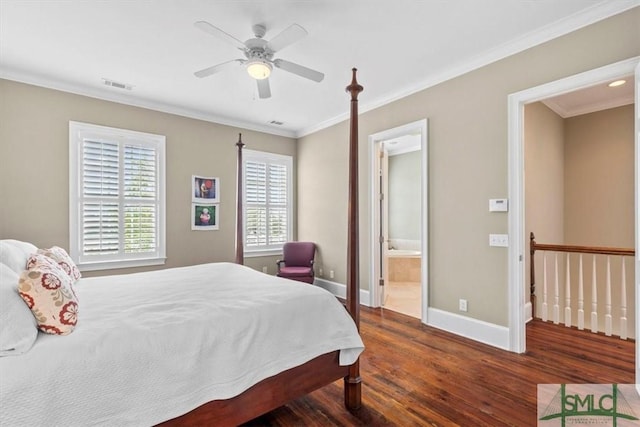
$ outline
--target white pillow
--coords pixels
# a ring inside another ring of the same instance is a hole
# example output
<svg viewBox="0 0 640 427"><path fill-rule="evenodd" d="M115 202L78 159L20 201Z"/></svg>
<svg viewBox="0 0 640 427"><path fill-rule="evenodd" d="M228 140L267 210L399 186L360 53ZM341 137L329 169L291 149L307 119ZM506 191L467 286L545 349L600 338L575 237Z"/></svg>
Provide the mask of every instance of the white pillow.
<svg viewBox="0 0 640 427"><path fill-rule="evenodd" d="M17 291L19 275L4 263L0 263L0 356L19 355L27 352L33 345L37 338L38 333L36 320L32 313L20 296Z"/></svg>
<svg viewBox="0 0 640 427"><path fill-rule="evenodd" d="M31 243L8 239L0 240L0 262L6 265L10 269L19 275L26 269L26 263L29 256L37 251L37 247Z"/></svg>

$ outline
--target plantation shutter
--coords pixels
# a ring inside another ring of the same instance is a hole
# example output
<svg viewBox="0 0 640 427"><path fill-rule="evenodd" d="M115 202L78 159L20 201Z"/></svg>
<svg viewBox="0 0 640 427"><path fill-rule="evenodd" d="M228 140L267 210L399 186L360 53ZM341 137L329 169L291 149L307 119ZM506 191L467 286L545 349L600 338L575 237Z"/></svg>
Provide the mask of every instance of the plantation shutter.
<svg viewBox="0 0 640 427"><path fill-rule="evenodd" d="M247 161L245 169L246 201L246 247L255 247L267 245L267 167L266 163L253 161Z"/></svg>
<svg viewBox="0 0 640 427"><path fill-rule="evenodd" d="M82 254L87 255L101 255L118 253L120 244L119 220L120 212L118 201L120 168L119 163L119 147L117 143L104 142L85 140L83 144L83 153L82 186L83 190L82 215Z"/></svg>
<svg viewBox="0 0 640 427"><path fill-rule="evenodd" d="M82 255L103 255L139 253L152 253L156 252L157 234L157 169L156 150L152 147L137 145L85 140L83 144L83 170L82 176L83 192L82 215L83 220L82 235Z"/></svg>
<svg viewBox="0 0 640 427"><path fill-rule="evenodd" d="M247 251L258 250L280 249L283 243L291 239L290 232L290 214L291 158L287 156L281 156L264 153L254 152L247 150L247 157L244 162L245 226L245 247Z"/></svg>
<svg viewBox="0 0 640 427"><path fill-rule="evenodd" d="M288 227L287 207L288 195L287 189L288 185L287 178L287 169L285 165L279 164L270 164L268 177L269 199L269 209L268 213L269 221L269 238L268 245L284 244L288 239L287 233Z"/></svg>
<svg viewBox="0 0 640 427"><path fill-rule="evenodd" d="M165 258L164 153L166 140L163 136L74 122L70 122L70 244L72 258L81 268L88 270L162 264Z"/></svg>
<svg viewBox="0 0 640 427"><path fill-rule="evenodd" d="M156 201L157 197L156 150L150 147L125 145L124 150L124 196L125 200L124 209L124 253L137 253L154 252L156 248L157 234L157 206Z"/></svg>

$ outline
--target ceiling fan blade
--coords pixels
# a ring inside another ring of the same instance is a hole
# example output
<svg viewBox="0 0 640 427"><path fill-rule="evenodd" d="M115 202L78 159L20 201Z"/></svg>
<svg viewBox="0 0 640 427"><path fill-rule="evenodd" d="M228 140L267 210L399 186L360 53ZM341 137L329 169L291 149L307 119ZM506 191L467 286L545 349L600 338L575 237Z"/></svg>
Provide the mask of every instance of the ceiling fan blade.
<svg viewBox="0 0 640 427"><path fill-rule="evenodd" d="M256 79L258 88L259 98L263 99L271 97L271 93L270 86L268 78L264 78L266 79L261 79L257 80Z"/></svg>
<svg viewBox="0 0 640 427"><path fill-rule="evenodd" d="M214 66L203 69L194 73L195 76L201 78L206 77L232 67L236 66L236 64L241 64L246 61L239 59L235 59L233 60L218 64Z"/></svg>
<svg viewBox="0 0 640 427"><path fill-rule="evenodd" d="M276 52L305 37L308 33L304 28L297 24L293 24L271 39L267 44L267 48L273 52Z"/></svg>
<svg viewBox="0 0 640 427"><path fill-rule="evenodd" d="M232 44L239 49L243 50L247 48L244 43L233 36L205 21L198 21L194 23L196 27L220 39L228 42Z"/></svg>
<svg viewBox="0 0 640 427"><path fill-rule="evenodd" d="M324 78L324 74L320 72L314 70L285 60L277 59L272 62L276 67L300 76L317 82L321 82Z"/></svg>

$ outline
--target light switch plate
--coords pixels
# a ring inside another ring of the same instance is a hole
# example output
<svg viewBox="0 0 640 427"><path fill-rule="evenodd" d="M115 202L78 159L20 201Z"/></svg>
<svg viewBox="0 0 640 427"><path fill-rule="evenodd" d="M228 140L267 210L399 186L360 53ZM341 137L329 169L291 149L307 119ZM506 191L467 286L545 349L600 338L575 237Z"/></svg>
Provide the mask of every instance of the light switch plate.
<svg viewBox="0 0 640 427"><path fill-rule="evenodd" d="M509 242L508 235L506 234L490 234L489 237L489 244L490 246L499 247L508 247Z"/></svg>
<svg viewBox="0 0 640 427"><path fill-rule="evenodd" d="M490 199L489 202L489 211L492 212L507 212L508 210L508 199Z"/></svg>

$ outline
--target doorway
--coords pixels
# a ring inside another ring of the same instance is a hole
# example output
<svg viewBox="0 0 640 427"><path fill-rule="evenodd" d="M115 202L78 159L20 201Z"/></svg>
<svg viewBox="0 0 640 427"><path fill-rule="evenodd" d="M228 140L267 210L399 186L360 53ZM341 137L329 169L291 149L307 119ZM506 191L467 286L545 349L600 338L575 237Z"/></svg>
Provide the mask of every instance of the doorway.
<svg viewBox="0 0 640 427"><path fill-rule="evenodd" d="M380 132L369 136L370 202L369 214L371 227L370 278L370 304L374 307L383 307L419 318L425 323L428 303L427 237L428 233L427 208L427 119ZM408 193L413 193L413 200L403 201L398 198L407 197ZM408 164L416 168L407 174Z"/></svg>
<svg viewBox="0 0 640 427"><path fill-rule="evenodd" d="M640 258L638 254L638 247L640 239L638 202L640 183L638 151L640 147L640 119L638 113L638 98L640 94L640 58L636 57L560 80L509 95L509 198L511 199L509 217L509 232L511 243L508 253L509 285L509 350L520 353L526 351L526 335L525 331L526 313L525 307L528 296L525 292L525 269L524 256L526 252L526 238L524 228L524 137L524 105L530 103L616 79L629 74L635 74L635 95L634 99L636 115L635 144L636 156L635 160L636 178L635 194L636 200L635 212L636 234L636 279L640 271ZM640 349L636 342L636 380L640 379ZM640 299L640 283L636 280L636 308ZM640 316L636 316L636 330L640 329Z"/></svg>

